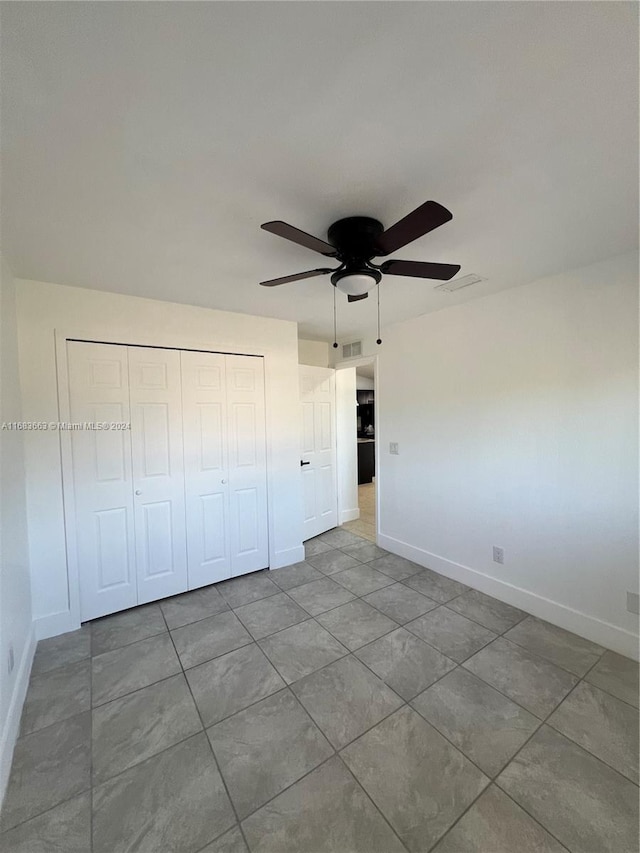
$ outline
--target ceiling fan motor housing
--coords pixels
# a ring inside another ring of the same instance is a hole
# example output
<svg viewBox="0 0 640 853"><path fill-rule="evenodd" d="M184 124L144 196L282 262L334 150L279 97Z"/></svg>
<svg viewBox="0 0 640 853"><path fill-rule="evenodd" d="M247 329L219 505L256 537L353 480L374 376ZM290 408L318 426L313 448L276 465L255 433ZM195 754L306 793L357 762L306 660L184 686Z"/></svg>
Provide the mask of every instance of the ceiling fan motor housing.
<svg viewBox="0 0 640 853"><path fill-rule="evenodd" d="M328 240L336 249L339 257L346 265L351 266L363 265L378 253L376 242L377 238L384 230L383 225L377 220L369 217L355 216L339 220L331 225L328 230Z"/></svg>

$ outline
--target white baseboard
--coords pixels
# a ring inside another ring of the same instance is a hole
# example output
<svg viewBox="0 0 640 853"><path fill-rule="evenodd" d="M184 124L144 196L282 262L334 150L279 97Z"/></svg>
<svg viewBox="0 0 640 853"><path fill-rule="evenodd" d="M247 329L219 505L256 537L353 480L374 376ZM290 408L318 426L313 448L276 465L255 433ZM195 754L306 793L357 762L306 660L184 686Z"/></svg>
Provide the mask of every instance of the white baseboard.
<svg viewBox="0 0 640 853"><path fill-rule="evenodd" d="M35 630L32 626L19 663L12 696L0 739L0 807L2 806L10 772L15 744L18 737L22 710L27 691L36 644Z"/></svg>
<svg viewBox="0 0 640 853"><path fill-rule="evenodd" d="M36 641L60 635L67 632L76 630L80 628L80 622L74 617L70 611L64 611L35 619L33 624Z"/></svg>
<svg viewBox="0 0 640 853"><path fill-rule="evenodd" d="M470 567L459 564L384 534L378 534L378 546L412 561L521 609L537 617L635 660L639 660L639 639L637 634L534 593L487 575Z"/></svg>
<svg viewBox="0 0 640 853"><path fill-rule="evenodd" d="M275 552L274 557L270 565L270 569L277 569L292 565L298 562L304 561L305 557L305 552L304 545L301 544L300 546Z"/></svg>
<svg viewBox="0 0 640 853"><path fill-rule="evenodd" d="M358 520L360 517L360 511L358 507L347 510L341 510L339 520L339 525L342 525L348 522Z"/></svg>

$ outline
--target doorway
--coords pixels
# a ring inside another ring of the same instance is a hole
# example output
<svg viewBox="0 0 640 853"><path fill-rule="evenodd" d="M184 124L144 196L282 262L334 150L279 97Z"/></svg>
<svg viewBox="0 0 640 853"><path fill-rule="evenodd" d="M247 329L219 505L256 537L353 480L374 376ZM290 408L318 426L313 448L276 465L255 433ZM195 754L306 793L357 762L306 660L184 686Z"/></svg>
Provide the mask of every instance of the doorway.
<svg viewBox="0 0 640 853"><path fill-rule="evenodd" d="M376 358L372 357L336 365L336 369L352 370L355 374L354 388L355 400L351 399L347 405L355 406L355 422L349 439L357 474L357 510L356 517L343 523L344 528L375 543L377 538L377 510L378 488L377 463L378 459L377 444L377 425L378 403L376 396ZM348 475L339 467L338 478Z"/></svg>

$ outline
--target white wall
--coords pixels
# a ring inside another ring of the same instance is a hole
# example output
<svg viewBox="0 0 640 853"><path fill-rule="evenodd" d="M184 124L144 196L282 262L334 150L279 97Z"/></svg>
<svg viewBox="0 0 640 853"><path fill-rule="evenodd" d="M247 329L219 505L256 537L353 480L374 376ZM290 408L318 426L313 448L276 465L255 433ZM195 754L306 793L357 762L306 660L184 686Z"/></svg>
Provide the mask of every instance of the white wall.
<svg viewBox="0 0 640 853"><path fill-rule="evenodd" d="M207 348L224 351L265 355L269 483L270 564L274 568L304 559L299 467L298 364L297 328L295 323L39 282L18 281L18 323L24 420L58 421L58 409L54 331L106 341ZM63 507L62 476L59 435L51 431L28 433L25 437L25 452L33 605L37 636L47 636L77 627L77 615L73 611L73 597L68 594Z"/></svg>
<svg viewBox="0 0 640 853"><path fill-rule="evenodd" d="M638 256L630 254L391 326L385 333L379 361L380 523L381 545L623 653L638 657L637 617L626 611L626 592L638 590ZM504 547L505 566L492 562L492 545ZM399 456L388 454L389 441L399 442Z"/></svg>
<svg viewBox="0 0 640 853"><path fill-rule="evenodd" d="M354 367L335 371L336 402L337 468L338 498L338 523L341 524L358 519L360 515L358 504L357 441L356 398L356 376Z"/></svg>
<svg viewBox="0 0 640 853"><path fill-rule="evenodd" d="M322 367L329 367L329 344L326 342L298 339L298 359L300 364Z"/></svg>
<svg viewBox="0 0 640 853"><path fill-rule="evenodd" d="M375 383L374 379L356 374L356 390L375 390Z"/></svg>
<svg viewBox="0 0 640 853"><path fill-rule="evenodd" d="M20 715L28 681L34 648L32 625L26 516L25 483L22 432L0 428L0 803L3 796L8 778L14 745L18 732ZM14 280L8 266L2 260L0 278L0 424L22 420L19 383ZM8 672L9 649L13 648L14 666L12 673Z"/></svg>

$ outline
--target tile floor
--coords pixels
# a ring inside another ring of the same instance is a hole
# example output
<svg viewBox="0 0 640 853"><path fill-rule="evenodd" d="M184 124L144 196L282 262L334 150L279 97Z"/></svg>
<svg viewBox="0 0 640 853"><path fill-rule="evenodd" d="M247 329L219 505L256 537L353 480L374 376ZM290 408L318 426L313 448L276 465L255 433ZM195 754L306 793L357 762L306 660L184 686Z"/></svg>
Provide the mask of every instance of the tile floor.
<svg viewBox="0 0 640 853"><path fill-rule="evenodd" d="M360 511L360 516L358 520L346 523L343 528L360 536L374 543L376 542L376 515L375 492L375 483L371 483L358 486L358 503Z"/></svg>
<svg viewBox="0 0 640 853"><path fill-rule="evenodd" d="M629 660L383 550L349 530L336 529L306 543L306 561L279 571L257 573L105 618L38 645L1 821L0 846L5 853L366 853L514 853L638 853L638 666Z"/></svg>

